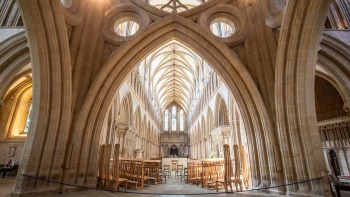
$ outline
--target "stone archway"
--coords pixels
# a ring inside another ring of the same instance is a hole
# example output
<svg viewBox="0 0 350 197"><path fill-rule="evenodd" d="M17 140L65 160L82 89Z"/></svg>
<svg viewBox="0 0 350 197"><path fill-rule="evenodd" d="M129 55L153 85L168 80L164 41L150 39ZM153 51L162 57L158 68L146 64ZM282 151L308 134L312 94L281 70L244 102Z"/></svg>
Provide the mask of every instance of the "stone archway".
<svg viewBox="0 0 350 197"><path fill-rule="evenodd" d="M328 175L325 173L325 162L322 155L322 151L321 140L317 128L316 114L314 102L314 90L315 68L319 43L330 2L329 0L313 0L307 1L289 0L287 6L279 41L277 56L275 91L277 127L279 138L279 144L282 155L284 178L287 184L301 180L307 180ZM325 178L320 181L315 181L308 183L288 186L287 191L292 194L295 193L310 193L320 195L331 195L329 189L327 178Z"/></svg>
<svg viewBox="0 0 350 197"><path fill-rule="evenodd" d="M91 86L76 119L71 123L72 94L69 51L68 40L59 2L53 1L34 1L30 3L24 1L19 1L24 14L32 51L34 82L34 106L38 108L33 114L32 132L28 139L24 156L24 165L20 167L24 173L54 180L60 179L67 183L82 185L94 185L97 162L96 163L98 141L104 118L109 106L117 89L131 69L148 53L171 39L177 39L188 47L187 43L193 43L189 47L205 58L222 77L236 98L248 131L248 140L251 146L250 153L252 165L252 172L253 186L272 186L283 182L281 173L277 172L275 157L279 151L274 148L276 135L270 121L258 89L247 71L237 56L225 45L217 40L213 35L209 35L193 22L179 16L170 16L153 24L133 40L129 41L109 58ZM30 192L35 188L46 187L51 190L57 189L58 185L42 185L19 176L15 192L21 193ZM65 150L57 148L59 143L67 144ZM34 153L40 153L35 162L28 162L34 157ZM52 145L53 149L43 149L48 144ZM49 160L44 161L44 155L48 156ZM37 120L45 120L39 125ZM39 146L32 146L35 142ZM72 161L68 158L76 158ZM159 31L160 26L164 27ZM45 27L50 27L46 31Z"/></svg>
<svg viewBox="0 0 350 197"><path fill-rule="evenodd" d="M98 130L101 126L100 116L104 115L109 103L118 87L132 68L147 54L171 39L175 39L184 44L203 56L217 71L222 77L235 96L242 110L242 114L246 124L250 131L249 139L251 147L251 155L254 168L252 173L255 186L262 186L277 185L279 176L275 170L274 151L279 151L273 149L274 134L261 97L253 81L244 67L235 54L230 51L224 44L215 41L215 37L204 33L199 26L190 21L178 16L171 16L155 23L136 38L118 50L118 53L114 53L101 70L90 90L87 98L84 103L77 122L74 126L75 133L84 133L84 139L70 139L73 141L81 141L80 147L82 148L73 152L74 157L80 158L83 155L90 155L82 160L78 159L75 165L82 175L94 171L96 165L92 162L96 156L94 152L87 152L95 148L88 149L97 145L98 133L92 130ZM158 26L164 27L160 32ZM189 47L186 43L192 43ZM99 113L91 113L93 111ZM87 166L83 168L80 166Z"/></svg>

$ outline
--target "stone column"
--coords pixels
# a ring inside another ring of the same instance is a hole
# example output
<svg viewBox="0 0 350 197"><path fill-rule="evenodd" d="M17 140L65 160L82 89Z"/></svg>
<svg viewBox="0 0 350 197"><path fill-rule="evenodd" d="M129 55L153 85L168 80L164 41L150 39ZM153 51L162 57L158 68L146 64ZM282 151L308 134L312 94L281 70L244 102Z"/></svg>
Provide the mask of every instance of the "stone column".
<svg viewBox="0 0 350 197"><path fill-rule="evenodd" d="M207 144L207 157L210 158L210 155L212 151L211 147L212 145L211 135L209 135L211 134L207 135L207 140L206 138Z"/></svg>
<svg viewBox="0 0 350 197"><path fill-rule="evenodd" d="M143 153L144 151L140 149L137 149L136 152L136 158L141 158L142 160L143 156Z"/></svg>
<svg viewBox="0 0 350 197"><path fill-rule="evenodd" d="M202 158L206 158L206 138L203 138L201 139L202 143L202 151L201 149L202 153L202 155L201 153L202 157Z"/></svg>
<svg viewBox="0 0 350 197"><path fill-rule="evenodd" d="M197 142L197 159L200 159L201 155L200 157L200 145L201 143L199 139Z"/></svg>
<svg viewBox="0 0 350 197"><path fill-rule="evenodd" d="M120 145L121 158L122 157L126 157L127 151L127 146L129 146L126 142L127 133L132 131L133 128L128 124L122 123L118 123L116 126L116 130L119 137L118 141Z"/></svg>
<svg viewBox="0 0 350 197"><path fill-rule="evenodd" d="M127 129L124 129L117 127L118 140L118 144L119 143L121 148L120 149L120 153L121 157L125 157L125 145L126 137Z"/></svg>

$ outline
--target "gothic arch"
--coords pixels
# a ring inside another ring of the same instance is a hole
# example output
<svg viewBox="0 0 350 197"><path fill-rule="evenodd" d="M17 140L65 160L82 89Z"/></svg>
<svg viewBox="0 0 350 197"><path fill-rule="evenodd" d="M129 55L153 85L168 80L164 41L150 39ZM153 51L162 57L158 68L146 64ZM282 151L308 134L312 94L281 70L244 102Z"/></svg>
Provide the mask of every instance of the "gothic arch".
<svg viewBox="0 0 350 197"><path fill-rule="evenodd" d="M25 73L31 71L31 66L29 65L30 61L30 56L27 39L24 30L12 36L1 43L0 48L0 71L1 69L0 78L0 98L2 98L14 79L18 74Z"/></svg>
<svg viewBox="0 0 350 197"><path fill-rule="evenodd" d="M29 112L30 106L32 99L32 86L31 79L24 76L17 80L17 85L15 84L10 88L6 94L3 99L4 101L4 105L1 110L7 111L7 113L0 113L0 123L2 132L0 134L0 139L3 140L20 136L23 132L25 125L26 120ZM25 140L25 136L21 136L21 140Z"/></svg>
<svg viewBox="0 0 350 197"><path fill-rule="evenodd" d="M317 63L326 73L322 72L323 77L329 77L330 82L334 83L333 85L337 88L343 99L345 104L344 108L350 108L350 69L348 65L350 65L350 47L343 43L343 42L332 36L327 34L323 34L321 45L320 43L321 49L318 53L318 59ZM319 70L317 73L321 74Z"/></svg>
<svg viewBox="0 0 350 197"><path fill-rule="evenodd" d="M218 94L216 99L215 110L215 119L214 121L216 125L216 127L227 125L229 125L229 120L228 116L229 116L228 112L228 108L224 100L220 94Z"/></svg>
<svg viewBox="0 0 350 197"><path fill-rule="evenodd" d="M126 124L133 124L133 104L132 97L130 92L128 92L123 98L121 103L120 105L119 118L119 122Z"/></svg>
<svg viewBox="0 0 350 197"><path fill-rule="evenodd" d="M317 121L321 121L340 117L345 116L347 115L343 108L344 104L344 101L341 94L340 95L339 89L335 83L329 78L323 75L320 75L316 74L315 79L315 99L316 115ZM327 96L330 95L332 96Z"/></svg>
<svg viewBox="0 0 350 197"><path fill-rule="evenodd" d="M251 146L251 155L253 164L252 176L254 180L254 186L265 185L276 185L282 181L277 174L275 164L274 154L267 157L267 152L273 152L274 138L273 130L260 94L254 82L245 68L236 55L225 45L217 40L213 35L209 35L202 31L200 27L191 21L178 16L170 16L155 23L140 33L140 36L128 42L115 53L111 57L101 69L93 84L92 84L79 114L73 119L69 142L75 142L72 156L77 159L69 162L71 166L70 173L77 178L70 179L65 178L67 183L81 184L94 182L94 174L96 170L96 162L98 139L103 122L103 118L108 110L108 106L112 99L117 89L131 69L149 52L160 46L169 40L175 38L184 44L193 43L190 47L206 58L206 59L222 77L236 98L242 112L247 130L252 132L248 138ZM36 1L30 4L26 1L20 0L20 4L28 20L28 33L32 48L33 64L37 65L33 69L34 76L38 76L33 86L38 87L34 93L34 105L39 107L37 112L33 114L36 121L47 111L53 116L45 114L45 118L52 118L53 124L46 124L41 128L36 128L36 123L30 125L38 134L42 133L43 139L35 139L26 144L29 152L34 141L40 140L47 144L51 140L57 141L69 131L69 122L71 114L71 84L70 61L67 35L63 24L65 24L57 2L44 2ZM36 29L40 29L43 25L54 24L60 28L38 35ZM50 132L57 133L58 128L64 130L57 139L52 137L46 138ZM42 44L47 53L38 53L40 44ZM53 105L55 109L63 109L58 113L49 110ZM49 8L37 11L36 7ZM62 48L57 49L57 41ZM37 175L41 171L37 170L33 175ZM53 60L47 57L59 57ZM51 63L65 66L53 66ZM36 169L40 169L40 165L36 164ZM160 32L158 26L164 27ZM49 81L48 86L42 82ZM42 154L39 158L39 163L41 163ZM57 155L53 152L48 155ZM62 161L59 157L55 160ZM50 170L48 176L52 175ZM56 164L51 163L51 167ZM59 95L68 95L63 97ZM28 154L28 158L32 155Z"/></svg>
<svg viewBox="0 0 350 197"><path fill-rule="evenodd" d="M140 106L138 106L136 110L134 121L134 125L137 130L137 133L140 134L140 131L142 127L141 122L142 122L141 117L141 113Z"/></svg>
<svg viewBox="0 0 350 197"><path fill-rule="evenodd" d="M313 0L307 1L289 0L283 21L278 46L276 65L275 84L275 89L277 128L282 161L283 165L284 178L287 184L293 182L300 180L306 180L326 175L326 169L324 160L322 153L321 141L317 127L316 115L314 101L314 92L315 68L319 43L330 2L329 0ZM327 178L319 181L286 187L289 192L308 192L316 194L330 195ZM301 14L303 13L314 13L312 14Z"/></svg>
<svg viewBox="0 0 350 197"><path fill-rule="evenodd" d="M71 122L75 121L72 117L72 78L69 46L67 32L60 2L58 1L30 1L21 0L17 2L20 8L25 26L31 53L31 58L33 78L33 108L31 116L32 120L29 129L28 137L26 141L23 156L21 162L20 171L35 176L40 176L44 178L59 181L65 181L61 175L67 172L60 170L63 163L68 162L71 155L63 154L64 150L63 145L67 147L73 147L72 141L67 141L70 137ZM19 175L16 184L13 194L36 192L28 188L34 188L47 187L51 189L57 189L57 186L45 186L37 181L31 181ZM34 154L36 158L34 162L33 158ZM54 147L48 149L44 147ZM100 119L104 119L105 115ZM97 143L100 140L96 139ZM68 166L64 163L63 166Z"/></svg>

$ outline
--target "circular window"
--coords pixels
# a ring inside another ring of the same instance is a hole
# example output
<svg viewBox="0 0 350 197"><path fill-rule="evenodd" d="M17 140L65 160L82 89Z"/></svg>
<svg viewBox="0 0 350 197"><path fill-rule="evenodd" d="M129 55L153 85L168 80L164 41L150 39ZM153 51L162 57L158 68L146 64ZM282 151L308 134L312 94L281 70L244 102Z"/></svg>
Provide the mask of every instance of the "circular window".
<svg viewBox="0 0 350 197"><path fill-rule="evenodd" d="M60 0L62 5L64 6L62 7L69 8L72 6L72 0Z"/></svg>
<svg viewBox="0 0 350 197"><path fill-rule="evenodd" d="M120 36L126 37L134 35L139 29L139 24L135 21L131 19L129 18L131 17L125 17L118 20L116 21L114 27L114 32Z"/></svg>
<svg viewBox="0 0 350 197"><path fill-rule="evenodd" d="M216 18L211 22L210 27L211 32L215 35L222 38L226 38L231 36L234 34L235 30L235 26L233 22L228 19L224 18Z"/></svg>

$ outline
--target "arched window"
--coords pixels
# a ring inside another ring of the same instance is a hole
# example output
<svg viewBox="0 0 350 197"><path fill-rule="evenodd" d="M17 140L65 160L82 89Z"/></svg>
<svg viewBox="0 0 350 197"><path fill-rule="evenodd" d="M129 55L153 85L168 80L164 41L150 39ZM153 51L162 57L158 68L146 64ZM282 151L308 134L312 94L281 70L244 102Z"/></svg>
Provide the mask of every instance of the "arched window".
<svg viewBox="0 0 350 197"><path fill-rule="evenodd" d="M181 108L180 113L180 131L184 131L184 112Z"/></svg>
<svg viewBox="0 0 350 197"><path fill-rule="evenodd" d="M176 131L176 124L177 120L176 113L177 111L176 106L173 106L172 109L172 131Z"/></svg>
<svg viewBox="0 0 350 197"><path fill-rule="evenodd" d="M32 104L31 102L29 109L27 117L24 128L23 133L27 133L29 131L30 121L30 117L32 110Z"/></svg>
<svg viewBox="0 0 350 197"><path fill-rule="evenodd" d="M167 108L165 111L165 116L164 114L165 119L164 122L164 130L167 131L169 130L169 111Z"/></svg>

